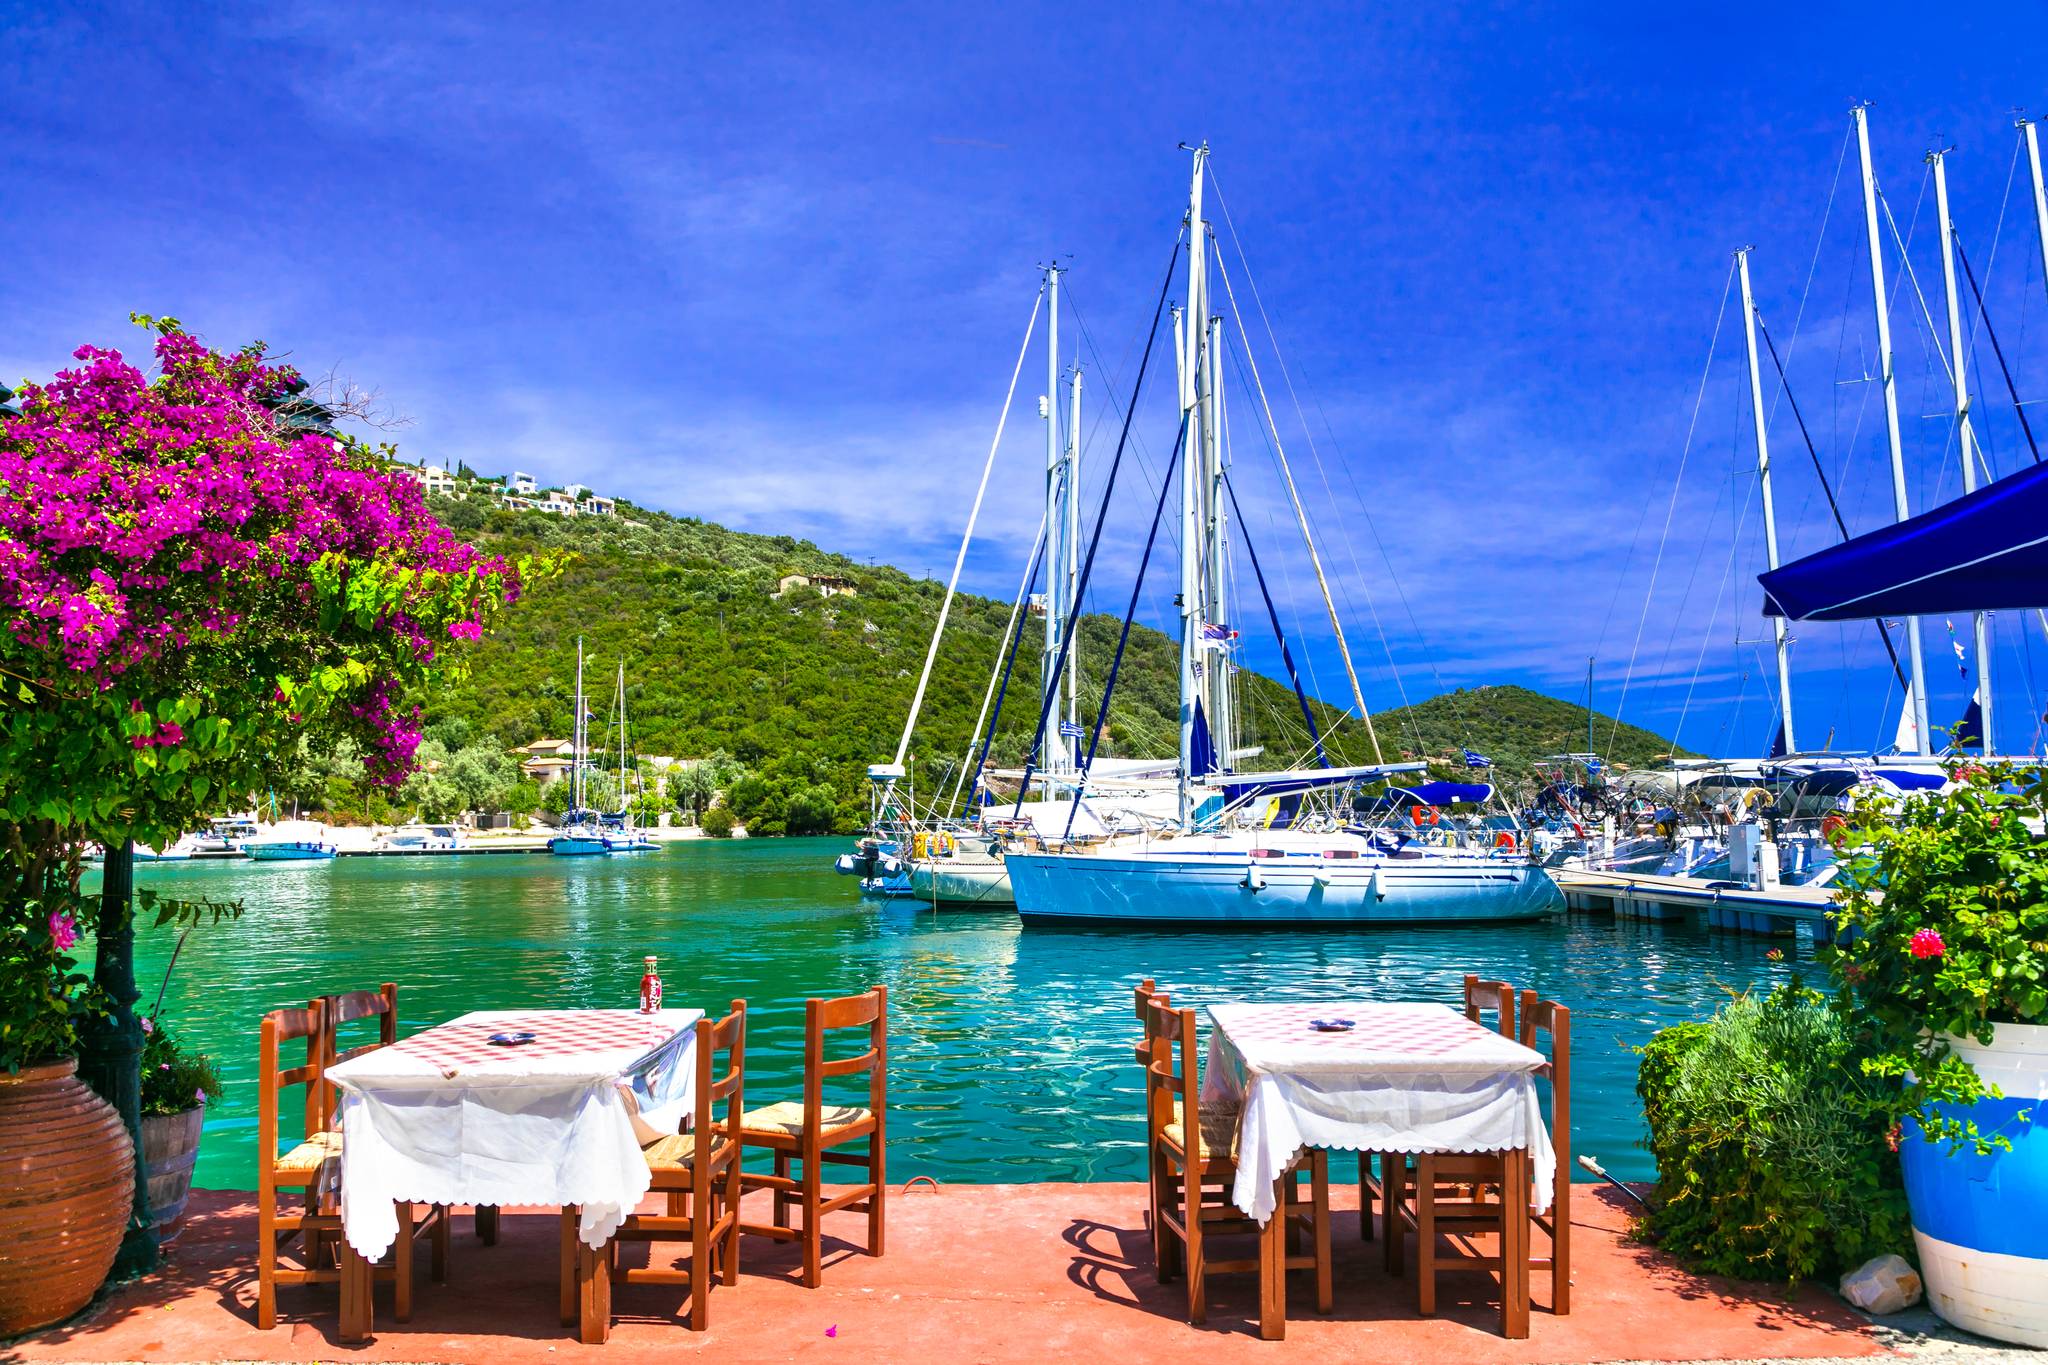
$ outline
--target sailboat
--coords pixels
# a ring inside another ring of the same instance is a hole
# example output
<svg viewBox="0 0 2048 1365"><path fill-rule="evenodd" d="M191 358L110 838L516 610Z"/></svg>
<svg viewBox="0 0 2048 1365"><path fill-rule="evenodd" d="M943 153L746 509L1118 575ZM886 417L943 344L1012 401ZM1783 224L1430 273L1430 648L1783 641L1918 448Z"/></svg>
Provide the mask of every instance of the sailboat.
<svg viewBox="0 0 2048 1365"><path fill-rule="evenodd" d="M632 774L628 758L626 701L622 661L617 672L614 708L618 729L618 810L613 816L599 817L609 853L625 853L658 851L661 845L642 834L634 826L630 807L629 778Z"/></svg>
<svg viewBox="0 0 2048 1365"><path fill-rule="evenodd" d="M1028 923L1107 922L1176 925L1270 926L1335 923L1403 923L1534 918L1564 909L1560 892L1511 831L1473 841L1439 821L1439 800L1486 800L1493 794L1486 784L1445 792L1413 788L1405 812L1399 799L1365 803L1383 808L1376 824L1355 818L1363 792L1425 766L1416 762L1235 773L1239 751L1224 572L1229 545L1220 395L1222 320L1210 307L1207 224L1202 211L1208 148L1195 148L1185 235L1188 254L1186 310L1175 326L1182 417L1180 745L1174 819L1156 826L1087 843L1013 842L1003 854L1019 916ZM1338 638L1362 715L1365 708L1339 627ZM1324 575L1295 498L1319 582Z"/></svg>
<svg viewBox="0 0 2048 1365"><path fill-rule="evenodd" d="M584 789L588 750L588 714L584 689L584 667L583 644L580 636L577 643L577 676L575 696L575 718L572 732L571 785L570 803L561 832L547 843L548 850L553 856L568 857L605 855L612 851L602 830L584 804Z"/></svg>

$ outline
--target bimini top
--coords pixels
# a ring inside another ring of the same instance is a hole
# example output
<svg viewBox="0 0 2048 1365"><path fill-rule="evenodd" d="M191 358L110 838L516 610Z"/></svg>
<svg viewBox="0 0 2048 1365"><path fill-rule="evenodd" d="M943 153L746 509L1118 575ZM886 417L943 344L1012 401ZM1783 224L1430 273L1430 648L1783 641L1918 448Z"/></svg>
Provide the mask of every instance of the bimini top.
<svg viewBox="0 0 2048 1365"><path fill-rule="evenodd" d="M1258 797L1270 797L1377 781L1395 774L1422 771L1427 767L1420 762L1409 763L1281 770L1255 773L1213 775L1203 779L1202 785L1220 791L1227 803L1233 804Z"/></svg>
<svg viewBox="0 0 2048 1365"><path fill-rule="evenodd" d="M2048 607L2048 463L2029 467L1919 516L1854 538L1761 575L1766 615L1826 621Z"/></svg>
<svg viewBox="0 0 2048 1365"><path fill-rule="evenodd" d="M1371 799L1367 804L1371 808L1381 809L1412 805L1442 806L1464 804L1482 804L1491 799L1495 789L1491 784L1470 784L1437 781L1391 788Z"/></svg>

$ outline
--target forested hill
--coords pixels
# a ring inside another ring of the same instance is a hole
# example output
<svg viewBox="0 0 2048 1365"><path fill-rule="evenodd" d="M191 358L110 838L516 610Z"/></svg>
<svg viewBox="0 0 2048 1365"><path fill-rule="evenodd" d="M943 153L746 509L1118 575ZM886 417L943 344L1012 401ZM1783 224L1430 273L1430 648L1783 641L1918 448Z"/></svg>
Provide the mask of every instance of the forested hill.
<svg viewBox="0 0 2048 1365"><path fill-rule="evenodd" d="M806 540L746 533L619 504L620 516L567 516L507 511L477 492L463 500L435 497L434 510L451 526L496 552L568 551L573 557L562 576L538 587L477 651L469 680L426 700L429 721L459 720L509 746L569 733L578 636L584 641L592 712L604 720L618 663L625 663L633 748L642 753L696 758L722 749L774 787L836 797L844 824L860 813L863 769L892 756L943 595L943 584L825 552ZM1467 743L1508 763L1583 744L1583 709L1516 688L1490 688L1443 697L1375 720L1389 761L1406 752L1440 757ZM983 699L1010 605L965 594L956 601L910 753L919 793L950 783ZM1177 645L1166 636L1142 627L1133 630L1104 742L1111 755L1169 756L1177 750ZM1291 692L1269 678L1243 674L1240 744L1265 748L1246 768L1286 766L1309 758L1306 728ZM993 754L1001 765L1019 765L1033 735L1041 626L1034 620L1026 631ZM1082 624L1083 721L1090 724L1120 622L1093 616ZM1328 738L1335 761L1370 761L1362 725L1347 719ZM1669 748L1654 736L1624 726L1615 756L1636 762ZM841 581L829 597L814 583L779 586L793 574ZM1327 728L1335 713L1317 705L1317 724Z"/></svg>
<svg viewBox="0 0 2048 1365"><path fill-rule="evenodd" d="M1529 772L1533 761L1547 755L1588 752L1588 710L1583 706L1517 686L1503 685L1457 690L1374 717L1383 741L1435 757L1456 758L1464 746L1490 757L1504 778ZM1689 751L1675 749L1668 739L1596 712L1591 715L1591 750L1610 763L1633 767L1654 766L1671 756L1692 756Z"/></svg>

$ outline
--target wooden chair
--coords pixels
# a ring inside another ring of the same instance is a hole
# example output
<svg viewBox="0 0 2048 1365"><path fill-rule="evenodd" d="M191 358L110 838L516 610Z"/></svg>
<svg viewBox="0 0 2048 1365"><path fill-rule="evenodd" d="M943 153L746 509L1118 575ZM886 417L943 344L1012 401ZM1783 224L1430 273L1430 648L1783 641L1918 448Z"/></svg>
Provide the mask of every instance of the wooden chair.
<svg viewBox="0 0 2048 1365"><path fill-rule="evenodd" d="M663 1137L643 1148L652 1176L651 1190L668 1195L664 1214L630 1213L605 1247L593 1249L579 1235L580 1209L563 1208L560 1223L562 1259L561 1316L565 1326L577 1322L583 1344L604 1344L611 1328L611 1282L683 1285L690 1289L689 1328L697 1332L708 1328L708 1298L714 1275L726 1286L737 1282L746 1004L735 999L728 1015L719 1021L701 1020L695 1025L696 1077L692 1131ZM687 1270L616 1266L619 1242L689 1242L691 1251Z"/></svg>
<svg viewBox="0 0 2048 1365"><path fill-rule="evenodd" d="M748 1172L741 1177L745 1188L773 1190L773 1224L742 1224L745 1233L801 1243L803 1250L802 1284L816 1288L822 1281L822 1218L843 1209L867 1214L867 1253L872 1256L884 1255L887 1010L887 988L879 986L857 997L807 1000L802 1101L782 1101L746 1113L742 1121L742 1144L769 1150L773 1155L773 1173ZM867 1105L857 1106L825 1102L826 1081L866 1074ZM829 1164L859 1167L865 1180L826 1200L822 1193L823 1169ZM852 1029L865 1030L865 1049L840 1059L827 1057L827 1034ZM790 1225L790 1208L801 1207L801 1226ZM864 1140L865 1151L843 1152L836 1149ZM791 1176L790 1162L800 1163L800 1174Z"/></svg>
<svg viewBox="0 0 2048 1365"><path fill-rule="evenodd" d="M1188 1319L1197 1325L1206 1321L1207 1277L1213 1273L1260 1272L1262 1259L1210 1260L1205 1244L1209 1236L1245 1233L1264 1236L1260 1227L1228 1201L1236 1176L1235 1146L1238 1112L1216 1106L1203 1107L1199 1095L1196 1018L1193 1009L1175 1010L1163 1000L1152 1002L1148 1034L1157 1053L1147 1068L1154 1225L1157 1230L1160 1279L1165 1281L1184 1273L1188 1280ZM1283 1178L1285 1201L1272 1215L1287 1221L1290 1245L1300 1229L1312 1239L1311 1254L1283 1257L1276 1300L1261 1295L1261 1335L1277 1339L1284 1323L1284 1279L1286 1270L1309 1269L1316 1273L1317 1311L1332 1311L1333 1294L1326 1151L1311 1148ZM1303 1201L1296 1177L1305 1169L1310 1175L1309 1197ZM1204 1186L1220 1186L1212 1195Z"/></svg>
<svg viewBox="0 0 2048 1365"><path fill-rule="evenodd" d="M1382 1211L1385 1269L1398 1276L1406 1266L1402 1239L1404 1223L1400 1210L1411 1175L1411 1163L1390 1154L1380 1154L1382 1180L1373 1180L1368 1173L1369 1154L1360 1154L1362 1236L1370 1240L1371 1202L1378 1197ZM1463 1011L1467 1020L1483 1024L1488 1011L1494 1015L1494 1029L1505 1037L1516 1038L1515 989L1507 982L1481 979L1475 972L1463 975ZM1400 1170L1389 1169L1398 1163Z"/></svg>
<svg viewBox="0 0 2048 1365"><path fill-rule="evenodd" d="M1533 990L1521 992L1521 1042L1533 1048L1547 1035L1551 1057L1535 1074L1552 1082L1552 1143L1558 1154L1551 1212L1531 1216L1528 1199L1531 1174L1527 1152L1419 1156L1416 1160L1414 1205L1403 1214L1418 1236L1418 1310L1426 1316L1435 1310L1435 1278L1440 1267L1498 1272L1502 1282L1502 1329L1505 1336L1517 1339L1528 1335L1529 1270L1551 1270L1553 1314L1569 1312L1569 1010L1554 1002L1540 1001ZM1498 1255L1440 1255L1436 1242L1438 1232L1459 1234L1494 1233L1500 1241ZM1542 1228L1551 1239L1550 1256L1538 1258L1531 1255L1530 1225Z"/></svg>
<svg viewBox="0 0 2048 1365"><path fill-rule="evenodd" d="M320 1037L323 1079L318 1087L322 1108L322 1127L339 1133L339 1089L323 1077L337 1064L394 1044L398 1036L397 984L386 982L378 990L326 995L308 1003L322 1007L323 1021ZM437 1284L447 1282L452 1215L446 1205L432 1205L421 1219L410 1202L396 1204L399 1233L394 1245L391 1276L400 1286L396 1316L401 1322L409 1319L415 1243L423 1236L430 1240L430 1279ZM363 1020L375 1020L375 1038L343 1046L342 1030Z"/></svg>
<svg viewBox="0 0 2048 1365"><path fill-rule="evenodd" d="M1571 1169L1573 1164L1570 1129L1570 1011L1558 1002L1541 1000L1534 990L1525 990L1521 996L1521 1040L1524 1045L1543 1052L1542 1040L1548 1038L1548 1060L1535 1074L1551 1083L1549 1129L1556 1160L1551 1208L1547 1213L1533 1216L1530 1221L1550 1239L1550 1256L1530 1259L1531 1269L1550 1269L1552 1286L1552 1313L1562 1317L1570 1312Z"/></svg>
<svg viewBox="0 0 2048 1365"><path fill-rule="evenodd" d="M275 1326L277 1286L340 1282L340 1269L328 1255L342 1231L339 1210L323 1199L319 1187L328 1161L338 1161L341 1150L340 1134L325 1128L322 1096L324 1007L317 1000L307 1008L277 1010L264 1015L259 1028L259 1142L257 1160L259 1219L257 1326L267 1331ZM279 1155L282 1091L297 1084L305 1086L301 1138L287 1153ZM305 1063L283 1069L279 1064L280 1046L303 1039L306 1045ZM278 1209L279 1188L303 1190L303 1211L293 1214ZM299 1267L280 1266L279 1254L295 1237L299 1239Z"/></svg>

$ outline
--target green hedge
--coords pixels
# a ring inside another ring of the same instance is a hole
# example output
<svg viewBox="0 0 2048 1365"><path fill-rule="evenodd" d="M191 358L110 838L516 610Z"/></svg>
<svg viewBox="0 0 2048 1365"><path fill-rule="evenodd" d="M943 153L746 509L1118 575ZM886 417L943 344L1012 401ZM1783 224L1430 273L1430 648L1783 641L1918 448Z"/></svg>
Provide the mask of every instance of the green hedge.
<svg viewBox="0 0 2048 1365"><path fill-rule="evenodd" d="M1702 1270L1753 1279L1833 1277L1882 1252L1910 1253L1911 1235L1898 1166L1872 1105L1851 1039L1839 1019L1814 992L1788 987L1766 996L1737 995L1710 1020L1661 1030L1642 1050L1638 1081L1659 1173L1649 1228L1664 1247Z"/></svg>

